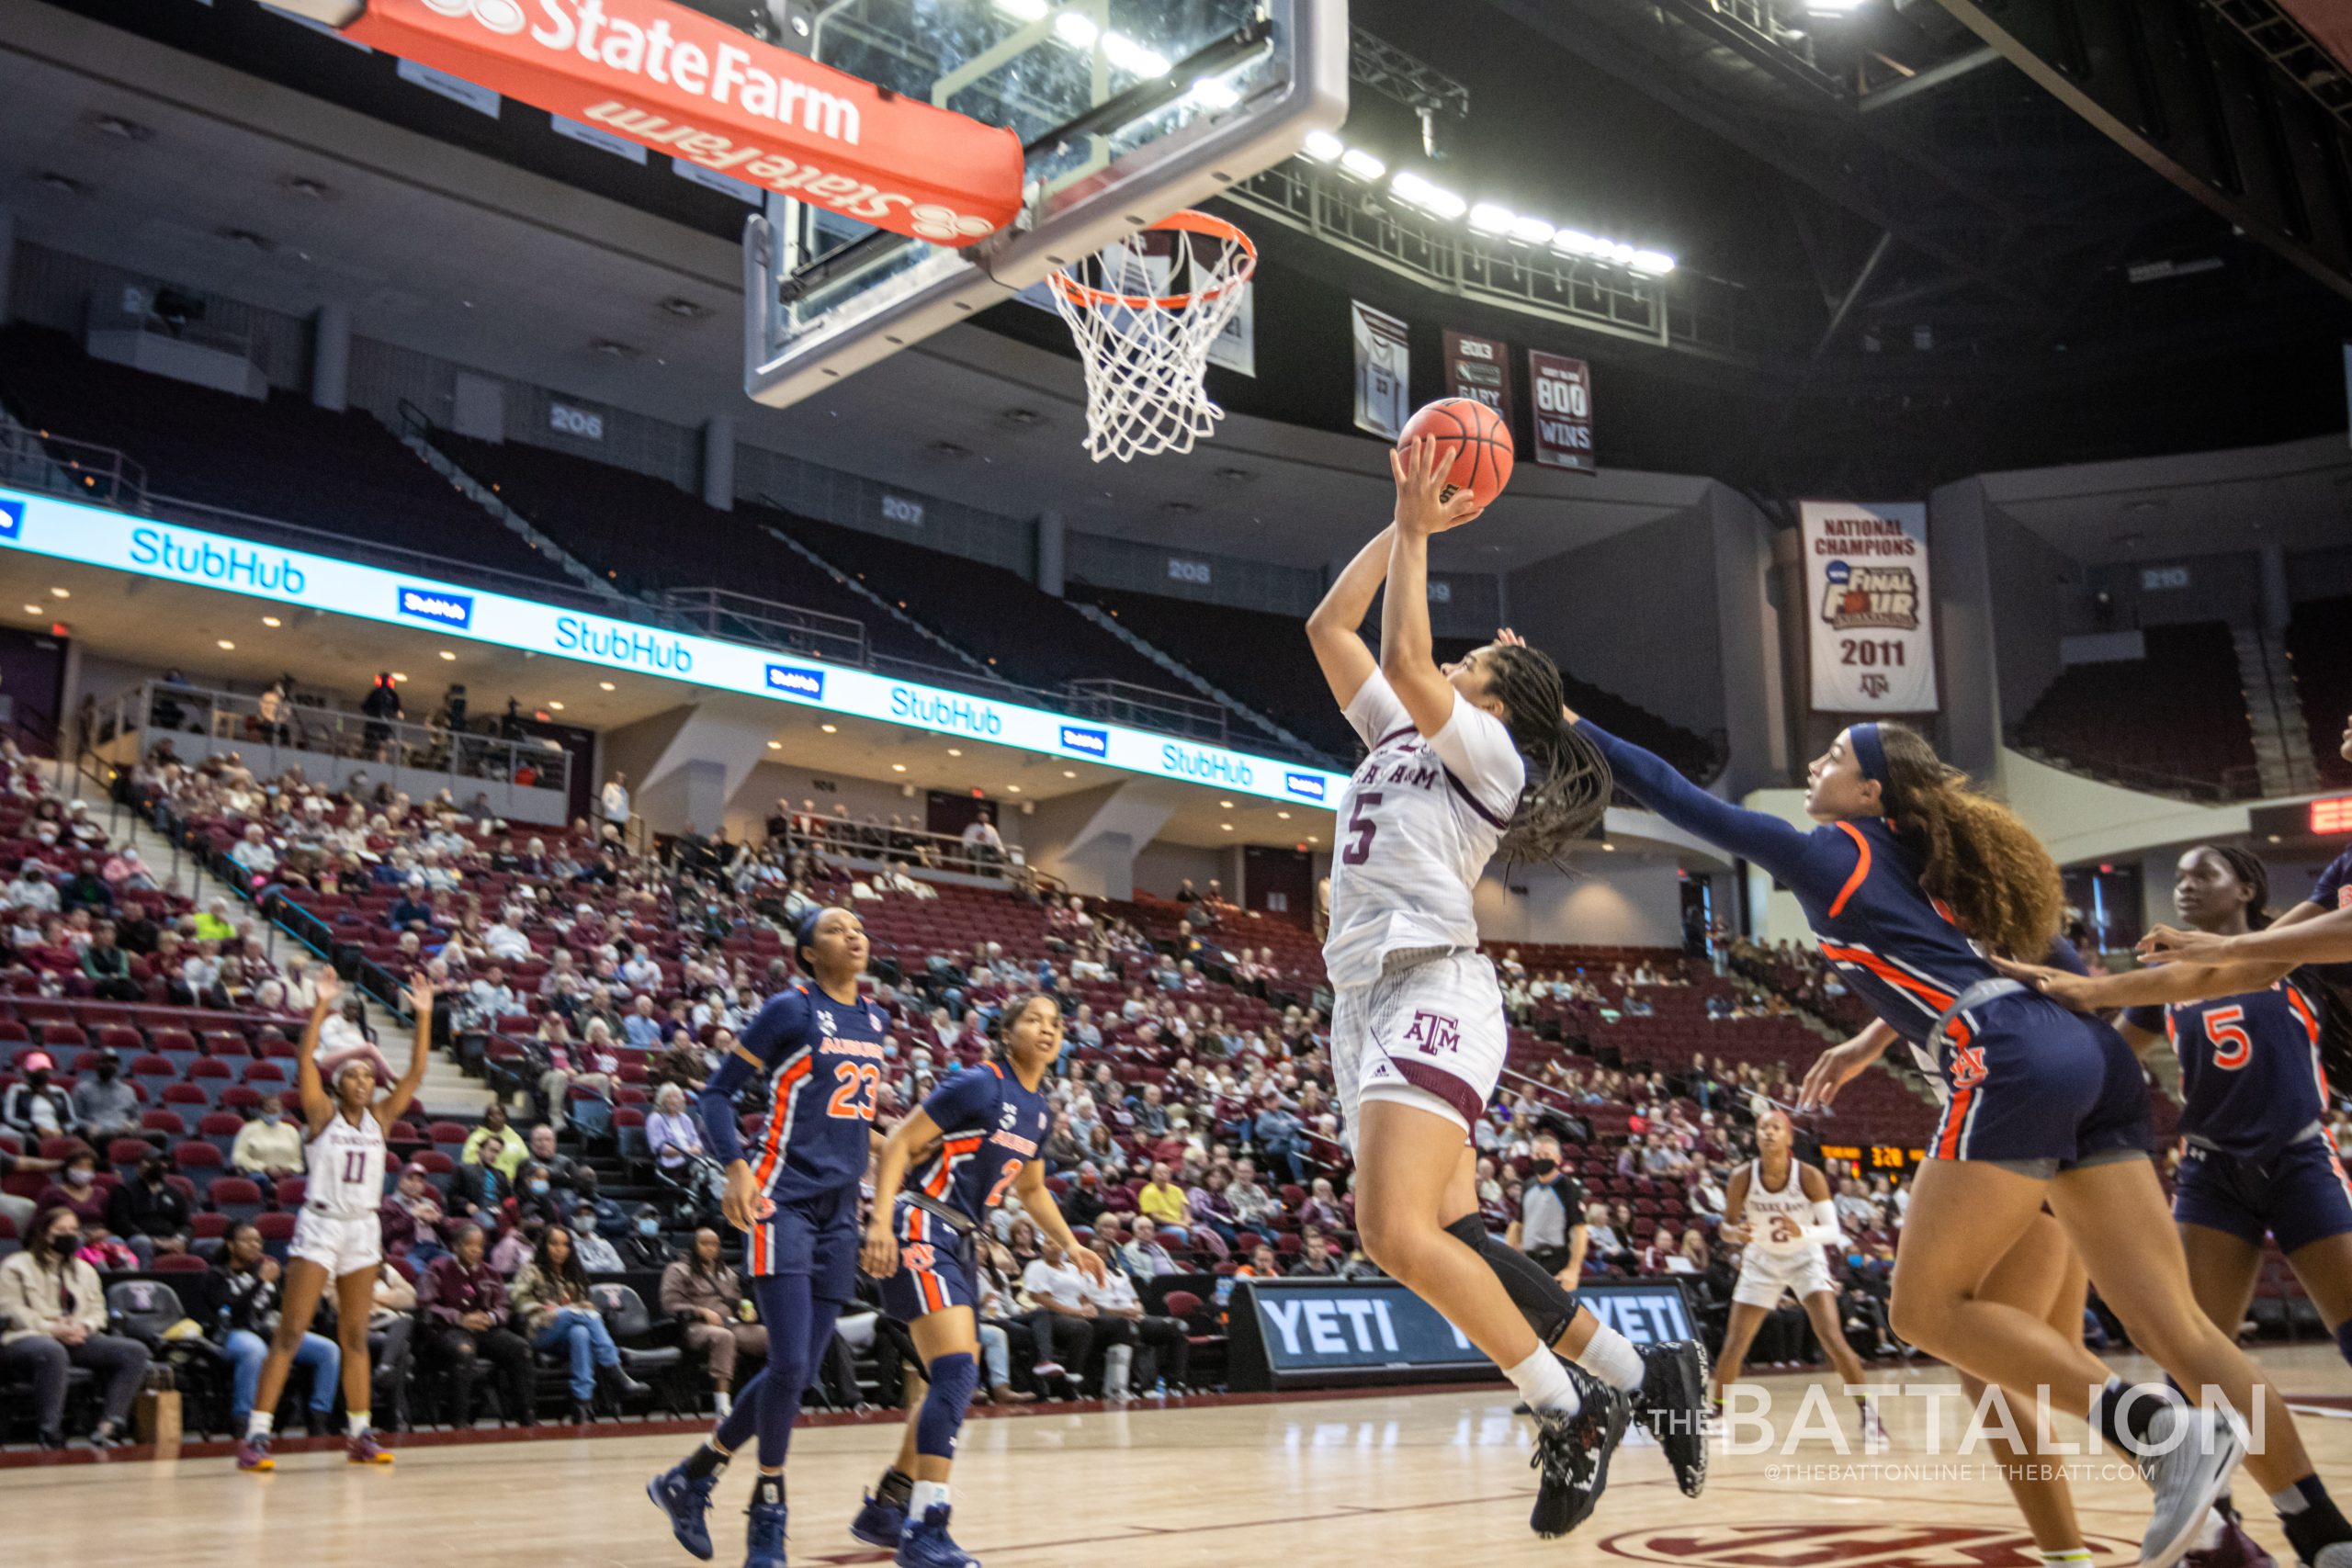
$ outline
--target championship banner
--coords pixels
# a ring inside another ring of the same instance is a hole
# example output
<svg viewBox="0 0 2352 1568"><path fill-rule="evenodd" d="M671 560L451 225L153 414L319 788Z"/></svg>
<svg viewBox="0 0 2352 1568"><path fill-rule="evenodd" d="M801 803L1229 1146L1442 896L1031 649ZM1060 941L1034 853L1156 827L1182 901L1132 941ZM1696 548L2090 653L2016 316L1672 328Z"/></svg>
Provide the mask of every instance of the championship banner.
<svg viewBox="0 0 2352 1568"><path fill-rule="evenodd" d="M1531 349L1528 355L1534 410L1534 455L1539 463L1590 475L1597 471L1593 440L1591 377L1587 362Z"/></svg>
<svg viewBox="0 0 2352 1568"><path fill-rule="evenodd" d="M1922 502L1871 506L1806 501L1800 505L1811 663L1811 706L1819 713L1922 714L1938 709L1926 509Z"/></svg>
<svg viewBox="0 0 2352 1568"><path fill-rule="evenodd" d="M912 99L775 46L669 0L271 0L279 9L337 29L336 35L669 154L674 159L896 232L951 247L967 246L1008 225L1021 209L1023 161L1015 133Z"/></svg>
<svg viewBox="0 0 2352 1568"><path fill-rule="evenodd" d="M1409 343L1408 323L1361 303L1351 301L1355 382L1354 423L1357 427L1393 441L1398 437L1409 415Z"/></svg>
<svg viewBox="0 0 2352 1568"><path fill-rule="evenodd" d="M1444 334L1446 385L1449 396L1477 400L1497 411L1508 427L1513 423L1512 394L1508 344L1503 342L1447 330Z"/></svg>

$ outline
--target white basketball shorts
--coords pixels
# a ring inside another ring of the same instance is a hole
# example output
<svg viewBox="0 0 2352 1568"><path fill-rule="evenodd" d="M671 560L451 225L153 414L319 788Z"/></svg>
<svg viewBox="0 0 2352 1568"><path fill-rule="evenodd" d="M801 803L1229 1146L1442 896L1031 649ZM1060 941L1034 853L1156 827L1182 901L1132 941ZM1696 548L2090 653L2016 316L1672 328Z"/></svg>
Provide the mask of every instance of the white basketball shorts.
<svg viewBox="0 0 2352 1568"><path fill-rule="evenodd" d="M343 1219L305 1209L299 1215L288 1255L321 1265L334 1280L377 1267L382 1260L381 1223L377 1215Z"/></svg>
<svg viewBox="0 0 2352 1568"><path fill-rule="evenodd" d="M1498 1086L1508 1043L1501 995L1492 963L1473 950L1452 950L1400 962L1392 954L1391 965L1377 981L1335 991L1330 1036L1337 1097L1346 1141L1352 1151L1361 1101L1376 1099L1407 1103L1449 1117L1467 1134Z"/></svg>
<svg viewBox="0 0 2352 1568"><path fill-rule="evenodd" d="M1814 1293L1836 1292L1822 1248L1815 1246L1801 1252L1773 1253L1752 1247L1746 1250L1732 1296L1733 1303L1770 1309L1778 1306L1784 1292L1793 1294L1800 1303Z"/></svg>

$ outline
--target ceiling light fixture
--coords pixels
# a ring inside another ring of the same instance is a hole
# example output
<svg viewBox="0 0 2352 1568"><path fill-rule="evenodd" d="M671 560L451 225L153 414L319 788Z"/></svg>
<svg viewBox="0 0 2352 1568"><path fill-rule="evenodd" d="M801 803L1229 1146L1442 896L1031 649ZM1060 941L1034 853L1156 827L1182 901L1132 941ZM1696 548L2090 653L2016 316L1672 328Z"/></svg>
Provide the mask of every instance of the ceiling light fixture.
<svg viewBox="0 0 2352 1568"><path fill-rule="evenodd" d="M391 676L395 683L404 683L410 682L410 676L405 672L394 671Z"/></svg>
<svg viewBox="0 0 2352 1568"><path fill-rule="evenodd" d="M445 661L454 661L458 656L454 651L446 649L438 651L438 657Z"/></svg>
<svg viewBox="0 0 2352 1568"><path fill-rule="evenodd" d="M1329 131L1317 130L1309 132L1305 139L1301 151L1303 155L1317 163L1330 163L1340 158L1347 149L1340 139Z"/></svg>
<svg viewBox="0 0 2352 1568"><path fill-rule="evenodd" d="M217 647L224 650L233 650L237 645L231 639L222 638L217 640Z"/></svg>
<svg viewBox="0 0 2352 1568"><path fill-rule="evenodd" d="M1093 47L1100 34L1099 27L1092 18L1075 9L1063 11L1055 17L1053 27L1057 36L1073 48L1085 49Z"/></svg>
<svg viewBox="0 0 2352 1568"><path fill-rule="evenodd" d="M829 734L838 733L838 726L829 723L820 726L822 732Z"/></svg>
<svg viewBox="0 0 2352 1568"><path fill-rule="evenodd" d="M283 623L281 618L274 615L263 616L262 621L265 626L272 628L277 628L282 626Z"/></svg>
<svg viewBox="0 0 2352 1568"><path fill-rule="evenodd" d="M547 704L549 711L565 711L566 705L562 701L551 700Z"/></svg>
<svg viewBox="0 0 2352 1568"><path fill-rule="evenodd" d="M1385 175L1386 167L1385 162L1376 156L1362 149L1349 148L1340 157L1340 165L1343 172L1365 182L1376 182Z"/></svg>
<svg viewBox="0 0 2352 1568"><path fill-rule="evenodd" d="M70 590L61 586L53 586L50 591L52 597L61 600L70 599L71 595Z"/></svg>
<svg viewBox="0 0 2352 1568"><path fill-rule="evenodd" d="M771 740L766 743L767 749L774 750L782 750L783 743L779 740Z"/></svg>
<svg viewBox="0 0 2352 1568"><path fill-rule="evenodd" d="M1518 220L1517 215L1499 204L1481 201L1473 205L1469 212L1469 225L1476 231L1492 234L1509 233Z"/></svg>
<svg viewBox="0 0 2352 1568"><path fill-rule="evenodd" d="M608 693L615 691L616 687L615 683L608 681L599 682L600 689Z"/></svg>
<svg viewBox="0 0 2352 1568"><path fill-rule="evenodd" d="M1446 220L1459 219L1468 210L1468 202L1457 193L1436 185L1412 171L1398 171L1389 183L1390 193L1399 200Z"/></svg>
<svg viewBox="0 0 2352 1568"><path fill-rule="evenodd" d="M908 771L906 763L893 763L891 765L892 771L902 773Z"/></svg>
<svg viewBox="0 0 2352 1568"><path fill-rule="evenodd" d="M996 10L1013 19L1029 23L1043 20L1049 13L1048 0L995 0Z"/></svg>

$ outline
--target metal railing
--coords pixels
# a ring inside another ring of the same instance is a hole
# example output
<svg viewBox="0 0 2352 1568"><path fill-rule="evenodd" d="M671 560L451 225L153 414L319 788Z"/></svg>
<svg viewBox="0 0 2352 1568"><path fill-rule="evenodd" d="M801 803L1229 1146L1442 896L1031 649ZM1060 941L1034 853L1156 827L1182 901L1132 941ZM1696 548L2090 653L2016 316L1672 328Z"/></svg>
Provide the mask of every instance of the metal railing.
<svg viewBox="0 0 2352 1568"><path fill-rule="evenodd" d="M879 869L896 865L1015 883L1043 892L1067 892L1063 879L1028 864L1021 846L1007 845L1000 849L965 840L961 835L831 817L821 818L821 832L789 832L768 839L771 845L855 869Z"/></svg>
<svg viewBox="0 0 2352 1568"><path fill-rule="evenodd" d="M0 415L0 480L13 487L144 513L148 509L144 468L116 449L37 432Z"/></svg>
<svg viewBox="0 0 2352 1568"><path fill-rule="evenodd" d="M1145 687L1112 678L1070 680L1066 688L1069 705L1088 716L1140 728L1159 730L1224 744L1229 733L1227 710L1216 704L1156 688Z"/></svg>
<svg viewBox="0 0 2352 1568"><path fill-rule="evenodd" d="M273 776L289 766L331 766L338 786L371 766L435 775L461 806L469 802L468 791L488 795L491 789L543 792L561 818L568 792L571 756L552 741L537 738L518 740L439 726L375 718L300 698L283 703L274 718L264 717L260 698L158 680L141 684L99 705L97 732L88 741L103 754L114 742L136 736L141 752L164 737L200 737L214 750L234 749L259 777Z"/></svg>
<svg viewBox="0 0 2352 1568"><path fill-rule="evenodd" d="M867 627L855 618L803 609L717 587L673 590L661 594L661 604L695 630L712 637L729 638L857 667L866 667L870 661Z"/></svg>

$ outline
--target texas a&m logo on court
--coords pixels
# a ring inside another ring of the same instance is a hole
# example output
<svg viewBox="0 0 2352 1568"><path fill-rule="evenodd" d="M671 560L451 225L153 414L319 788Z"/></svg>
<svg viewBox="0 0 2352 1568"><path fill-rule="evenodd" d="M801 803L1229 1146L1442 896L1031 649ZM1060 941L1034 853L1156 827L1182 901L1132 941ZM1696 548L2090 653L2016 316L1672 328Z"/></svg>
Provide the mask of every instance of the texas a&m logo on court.
<svg viewBox="0 0 2352 1568"><path fill-rule="evenodd" d="M1405 1033L1406 1041L1415 1045L1422 1054L1430 1055L1456 1053L1459 1048L1459 1024L1454 1018L1425 1010L1418 1010Z"/></svg>
<svg viewBox="0 0 2352 1568"><path fill-rule="evenodd" d="M2031 1536L2017 1527L1883 1524L1835 1524L1810 1521L1770 1524L1667 1527L1620 1534L1599 1542L1603 1552L1645 1562L1712 1565L1715 1568L2037 1568L2041 1560ZM2129 1562L2138 1556L2137 1546L2105 1538L2085 1538L2096 1563Z"/></svg>
<svg viewBox="0 0 2352 1568"><path fill-rule="evenodd" d="M1918 594L1916 578L1909 566L1874 565L1856 567L1842 559L1833 559L1824 567L1827 591L1821 596L1821 618L1834 629L1888 628L1913 631L1919 629Z"/></svg>

